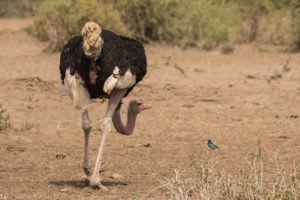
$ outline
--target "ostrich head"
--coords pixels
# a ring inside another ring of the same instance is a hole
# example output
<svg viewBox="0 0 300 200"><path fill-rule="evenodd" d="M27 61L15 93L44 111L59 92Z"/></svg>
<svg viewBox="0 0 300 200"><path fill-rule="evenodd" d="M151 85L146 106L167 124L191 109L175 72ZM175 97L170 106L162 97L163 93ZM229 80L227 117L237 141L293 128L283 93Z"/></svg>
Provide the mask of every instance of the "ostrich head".
<svg viewBox="0 0 300 200"><path fill-rule="evenodd" d="M101 33L102 31L99 25L94 22L87 22L82 29L81 34L83 38L83 45L82 45L84 52L86 56L95 60L100 56L103 44L103 41L101 37Z"/></svg>
<svg viewBox="0 0 300 200"><path fill-rule="evenodd" d="M130 101L128 109L127 122L126 126L124 126L121 120L120 113L120 106L115 112L115 113L112 118L114 126L119 133L125 135L131 135L134 129L136 118L138 113L139 113L143 110L151 108L151 106L147 104L142 103L141 101L133 100L131 101Z"/></svg>
<svg viewBox="0 0 300 200"><path fill-rule="evenodd" d="M151 106L147 104L145 104L138 100L132 100L131 102L130 100L128 111L134 113L132 114L137 114L143 110L151 108Z"/></svg>

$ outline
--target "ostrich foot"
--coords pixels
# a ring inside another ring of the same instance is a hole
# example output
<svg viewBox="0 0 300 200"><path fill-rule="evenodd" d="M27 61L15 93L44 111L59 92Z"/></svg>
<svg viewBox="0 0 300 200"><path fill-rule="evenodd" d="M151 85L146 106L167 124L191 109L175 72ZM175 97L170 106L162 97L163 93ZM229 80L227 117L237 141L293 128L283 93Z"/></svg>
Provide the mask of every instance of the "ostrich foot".
<svg viewBox="0 0 300 200"><path fill-rule="evenodd" d="M85 173L82 177L83 183L84 181L86 185L88 185L90 181L91 168L90 167L88 164L83 163L82 168L83 169Z"/></svg>
<svg viewBox="0 0 300 200"><path fill-rule="evenodd" d="M82 178L82 182L86 183L85 184L85 185L89 185L90 181L90 177L86 175L83 175Z"/></svg>
<svg viewBox="0 0 300 200"><path fill-rule="evenodd" d="M90 180L90 184L92 187L100 189L106 191L108 190L108 188L102 185L100 181L100 178L98 177L92 177Z"/></svg>
<svg viewBox="0 0 300 200"><path fill-rule="evenodd" d="M85 173L86 176L90 176L91 172L91 166L90 168L89 164L83 163L82 168Z"/></svg>
<svg viewBox="0 0 300 200"><path fill-rule="evenodd" d="M94 171L91 177L90 181L90 185L93 187L95 187L104 190L109 190L101 184L100 179L99 172L102 159L103 149L106 138L111 130L111 118L104 118L101 124L101 129L103 133L99 150L97 159L95 165Z"/></svg>

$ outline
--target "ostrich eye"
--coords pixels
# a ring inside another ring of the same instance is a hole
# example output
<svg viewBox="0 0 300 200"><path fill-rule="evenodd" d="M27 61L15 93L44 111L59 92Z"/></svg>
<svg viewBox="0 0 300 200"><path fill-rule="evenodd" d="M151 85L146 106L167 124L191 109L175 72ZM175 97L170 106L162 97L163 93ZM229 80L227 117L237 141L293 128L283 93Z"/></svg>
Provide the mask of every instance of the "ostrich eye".
<svg viewBox="0 0 300 200"><path fill-rule="evenodd" d="M137 105L139 106L143 103L138 102Z"/></svg>

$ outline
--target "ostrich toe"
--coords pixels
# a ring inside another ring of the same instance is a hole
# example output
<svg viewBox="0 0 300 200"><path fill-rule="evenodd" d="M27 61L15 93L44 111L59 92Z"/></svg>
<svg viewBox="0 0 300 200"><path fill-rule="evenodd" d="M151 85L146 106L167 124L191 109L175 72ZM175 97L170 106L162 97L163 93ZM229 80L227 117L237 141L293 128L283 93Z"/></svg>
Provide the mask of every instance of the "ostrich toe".
<svg viewBox="0 0 300 200"><path fill-rule="evenodd" d="M90 180L90 185L93 187L104 190L105 191L109 190L108 189L108 188L102 185L100 181L100 178L98 177L92 177Z"/></svg>

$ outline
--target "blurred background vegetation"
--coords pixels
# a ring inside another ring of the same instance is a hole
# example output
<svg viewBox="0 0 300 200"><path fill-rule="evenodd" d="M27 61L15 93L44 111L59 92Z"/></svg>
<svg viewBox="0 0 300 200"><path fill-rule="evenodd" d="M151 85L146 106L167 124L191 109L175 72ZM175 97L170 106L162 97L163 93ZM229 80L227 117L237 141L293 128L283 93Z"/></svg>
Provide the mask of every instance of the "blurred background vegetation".
<svg viewBox="0 0 300 200"><path fill-rule="evenodd" d="M276 45L283 45L290 51L298 51L300 47L300 0L186 0L84 0L0 0L0 17L34 17L33 24L26 29L28 33L42 41L48 41L51 45L51 49L58 50L63 46L68 39L80 33L81 28L85 22L92 20L100 24L104 29L108 29L120 34L135 38L145 43L157 42L170 45L176 45L184 48L189 47L198 47L209 50L221 46L229 47L232 45L253 42Z"/></svg>

